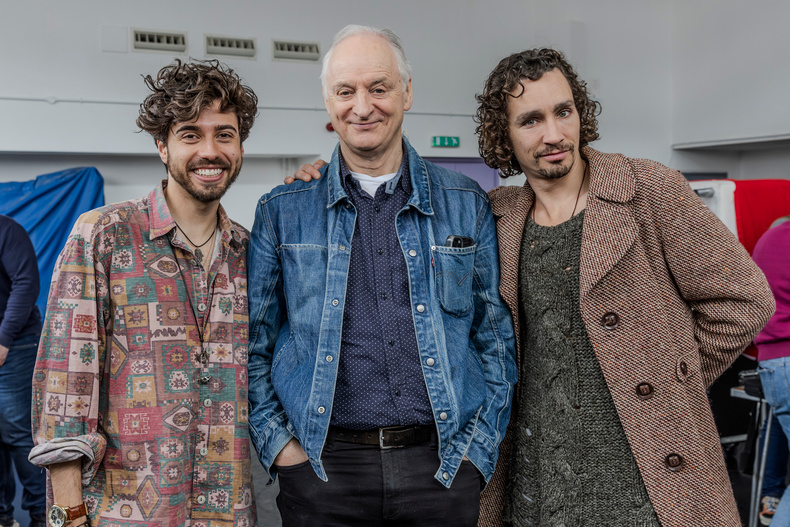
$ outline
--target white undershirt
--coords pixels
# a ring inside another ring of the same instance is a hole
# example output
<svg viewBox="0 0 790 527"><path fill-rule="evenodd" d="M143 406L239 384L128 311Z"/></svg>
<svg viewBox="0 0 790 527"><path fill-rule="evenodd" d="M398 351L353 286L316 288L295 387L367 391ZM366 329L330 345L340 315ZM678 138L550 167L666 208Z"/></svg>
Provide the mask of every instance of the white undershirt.
<svg viewBox="0 0 790 527"><path fill-rule="evenodd" d="M392 179L397 176L398 172L383 175L375 177L359 173L350 172L353 178L358 181L362 190L372 197L375 197L375 194L378 188Z"/></svg>

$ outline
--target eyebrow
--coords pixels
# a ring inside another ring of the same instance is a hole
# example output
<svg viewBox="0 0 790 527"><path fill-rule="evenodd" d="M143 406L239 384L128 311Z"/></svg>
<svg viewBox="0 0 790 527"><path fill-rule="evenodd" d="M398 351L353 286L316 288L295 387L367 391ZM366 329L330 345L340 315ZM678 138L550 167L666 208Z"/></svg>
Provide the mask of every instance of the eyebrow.
<svg viewBox="0 0 790 527"><path fill-rule="evenodd" d="M174 131L174 134L191 131L194 132L199 132L200 128L196 125L192 124L184 124ZM224 124L222 125L218 125L214 127L214 131L231 130L235 132L237 131L235 126L228 124Z"/></svg>
<svg viewBox="0 0 790 527"><path fill-rule="evenodd" d="M515 122L521 123L529 119L542 116L544 112L541 110L533 110L517 115L515 119ZM571 107L573 107L573 100L567 100L555 104L553 109L555 113L560 110Z"/></svg>

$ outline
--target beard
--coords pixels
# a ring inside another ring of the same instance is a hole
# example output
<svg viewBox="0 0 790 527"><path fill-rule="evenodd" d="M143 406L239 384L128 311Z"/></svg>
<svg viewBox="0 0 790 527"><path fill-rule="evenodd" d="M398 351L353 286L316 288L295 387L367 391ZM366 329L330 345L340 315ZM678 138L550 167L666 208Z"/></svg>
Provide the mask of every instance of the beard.
<svg viewBox="0 0 790 527"><path fill-rule="evenodd" d="M536 172L545 179L550 179L555 180L566 176L571 170L575 163L575 145L571 144L563 144L553 148L547 149L538 153L535 155L537 168ZM552 164L549 168L541 168L539 158L542 156L563 150L567 150L569 154L568 158L564 159L556 164ZM569 165L564 163L569 160Z"/></svg>
<svg viewBox="0 0 790 527"><path fill-rule="evenodd" d="M187 164L185 171L169 164L165 164L167 171L180 186L192 197L202 203L209 203L218 200L223 197L226 192L238 177L242 166L242 160L240 157L238 164L233 172L227 178L207 187L198 187L188 175L190 171L198 169L205 166L219 166L225 170L232 168L227 163L222 163L203 161Z"/></svg>

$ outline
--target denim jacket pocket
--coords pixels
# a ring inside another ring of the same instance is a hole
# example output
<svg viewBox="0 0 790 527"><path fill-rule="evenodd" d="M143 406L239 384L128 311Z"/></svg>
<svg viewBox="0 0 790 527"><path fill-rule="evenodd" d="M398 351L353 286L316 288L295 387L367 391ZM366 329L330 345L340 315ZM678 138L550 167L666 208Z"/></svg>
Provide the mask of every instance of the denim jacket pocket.
<svg viewBox="0 0 790 527"><path fill-rule="evenodd" d="M433 246L432 257L434 262L436 287L441 306L444 311L452 315L459 316L470 310L473 304L472 298L474 265L475 259L476 245L469 247L459 248L439 246Z"/></svg>

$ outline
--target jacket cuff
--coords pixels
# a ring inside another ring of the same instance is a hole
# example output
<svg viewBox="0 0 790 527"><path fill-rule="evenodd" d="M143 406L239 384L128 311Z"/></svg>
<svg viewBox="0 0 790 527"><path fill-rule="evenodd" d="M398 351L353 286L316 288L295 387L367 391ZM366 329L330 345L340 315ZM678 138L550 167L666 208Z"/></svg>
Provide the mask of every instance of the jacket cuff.
<svg viewBox="0 0 790 527"><path fill-rule="evenodd" d="M494 472L499 452L498 447L479 429L475 429L465 456L471 461L484 477L486 483L488 483Z"/></svg>

